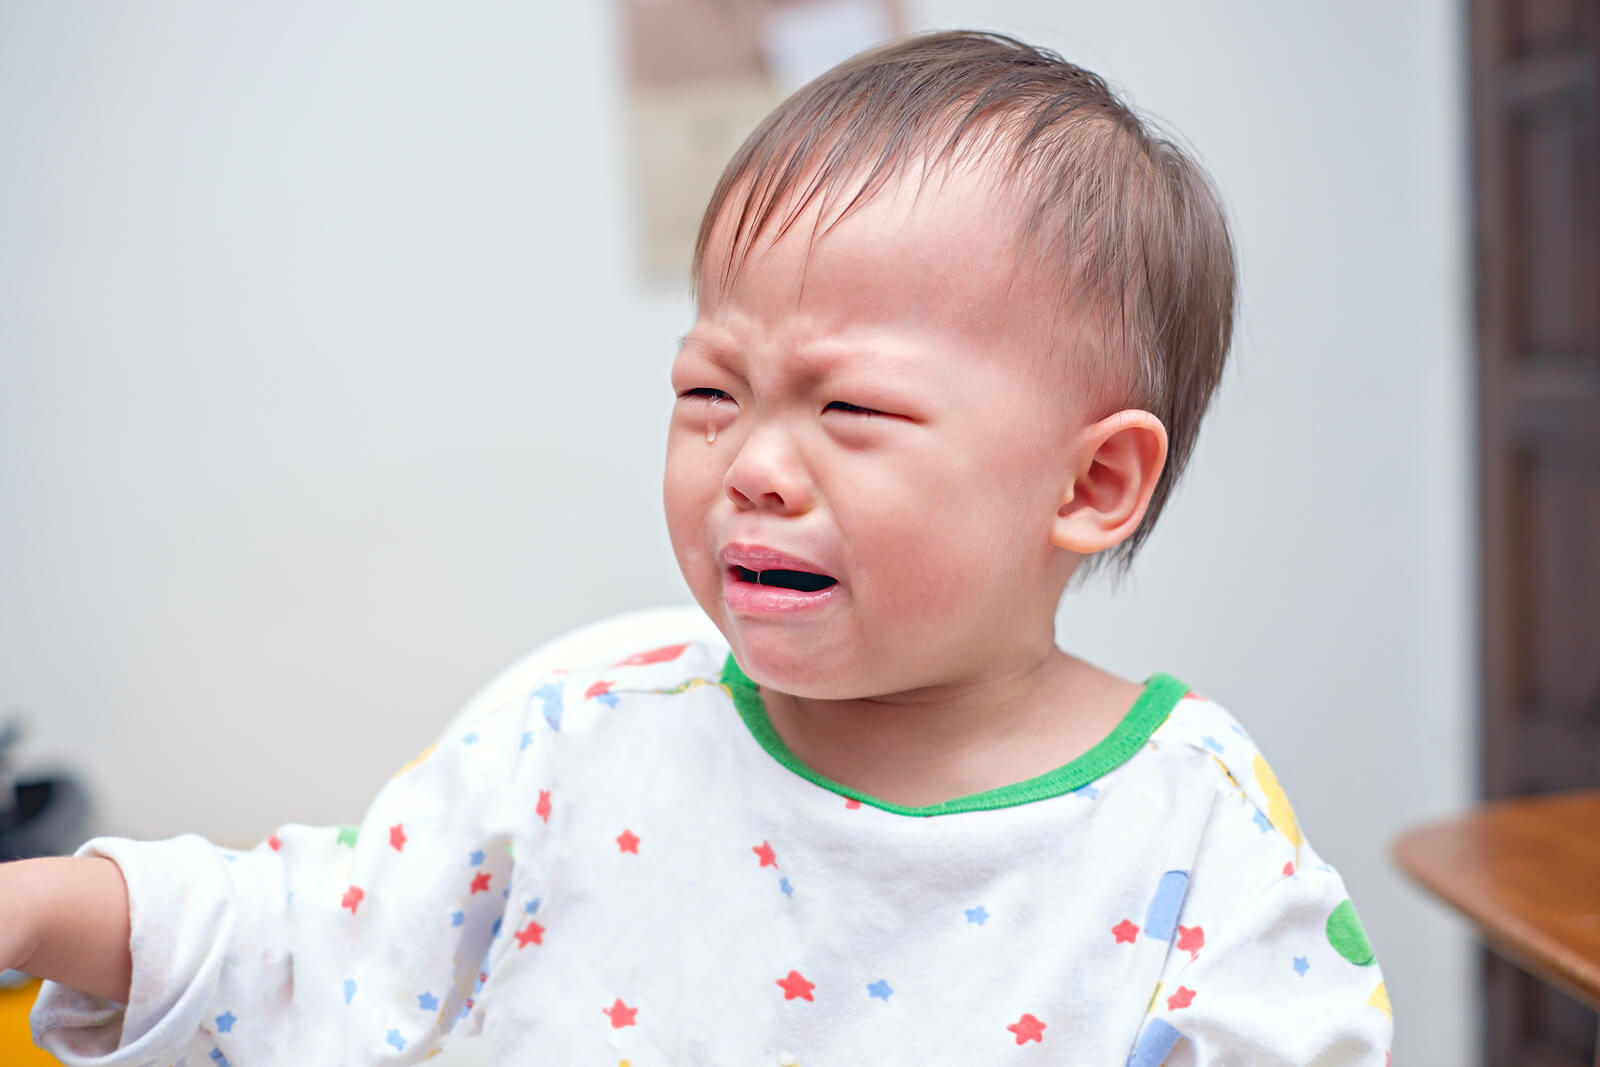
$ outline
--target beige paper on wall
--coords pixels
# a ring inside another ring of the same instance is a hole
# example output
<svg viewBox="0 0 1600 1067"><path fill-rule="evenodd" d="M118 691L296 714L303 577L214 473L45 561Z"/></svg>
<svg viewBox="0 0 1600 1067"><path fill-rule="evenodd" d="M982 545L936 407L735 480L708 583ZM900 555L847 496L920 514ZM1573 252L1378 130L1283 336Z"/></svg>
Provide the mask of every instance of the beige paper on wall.
<svg viewBox="0 0 1600 1067"><path fill-rule="evenodd" d="M686 279L700 216L724 166L743 139L786 94L840 61L899 32L901 21L896 0L621 0L624 10L631 117L632 164L640 230L639 249L641 268L650 277L673 281Z"/></svg>

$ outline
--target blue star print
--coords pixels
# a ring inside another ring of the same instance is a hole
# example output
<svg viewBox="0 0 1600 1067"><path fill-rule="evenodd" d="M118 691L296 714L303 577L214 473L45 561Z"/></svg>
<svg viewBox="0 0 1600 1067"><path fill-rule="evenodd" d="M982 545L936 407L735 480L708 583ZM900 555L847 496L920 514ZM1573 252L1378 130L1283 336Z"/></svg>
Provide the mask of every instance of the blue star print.
<svg viewBox="0 0 1600 1067"><path fill-rule="evenodd" d="M531 731L526 731L522 734L520 749L524 750L532 744L533 736Z"/></svg>
<svg viewBox="0 0 1600 1067"><path fill-rule="evenodd" d="M968 923L984 924L989 916L982 905L966 910L965 913Z"/></svg>
<svg viewBox="0 0 1600 1067"><path fill-rule="evenodd" d="M209 1055L212 1060L220 1067L230 1067L229 1061L219 1048L214 1048Z"/></svg>
<svg viewBox="0 0 1600 1067"><path fill-rule="evenodd" d="M1202 740L1205 747L1217 753L1223 752L1223 746L1214 737L1206 736Z"/></svg>
<svg viewBox="0 0 1600 1067"><path fill-rule="evenodd" d="M452 922L452 927L461 927L464 923L465 917L463 912L458 910L452 914L451 918Z"/></svg>
<svg viewBox="0 0 1600 1067"><path fill-rule="evenodd" d="M425 992L418 997L418 1005L420 1010L429 1011L434 1011L438 1009L439 1003L438 999L430 992Z"/></svg>
<svg viewBox="0 0 1600 1067"><path fill-rule="evenodd" d="M596 695L595 701L609 708L616 706L619 701L619 697L615 694L610 692L607 692Z"/></svg>
<svg viewBox="0 0 1600 1067"><path fill-rule="evenodd" d="M343 984L344 998L346 1005L350 1003L357 990L357 983L352 979L346 979Z"/></svg>
<svg viewBox="0 0 1600 1067"><path fill-rule="evenodd" d="M1254 816L1254 820L1262 832L1264 833L1272 829L1272 824L1265 814L1258 809Z"/></svg>
<svg viewBox="0 0 1600 1067"><path fill-rule="evenodd" d="M470 732L461 739L464 745L473 745L477 743L479 739L477 732Z"/></svg>
<svg viewBox="0 0 1600 1067"><path fill-rule="evenodd" d="M386 1038L386 1043L392 1046L399 1051L403 1051L406 1045L406 1042L397 1030L392 1029L388 1031Z"/></svg>
<svg viewBox="0 0 1600 1067"><path fill-rule="evenodd" d="M786 877L780 878L779 886L782 892L788 897L792 897L794 891L792 886Z"/></svg>
<svg viewBox="0 0 1600 1067"><path fill-rule="evenodd" d="M235 1016L229 1011L216 1018L216 1023L218 1031L222 1033L230 1033L233 1025L237 1021Z"/></svg>
<svg viewBox="0 0 1600 1067"><path fill-rule="evenodd" d="M881 999L887 1002L892 995L893 991L886 981L880 979L867 987L870 996Z"/></svg>
<svg viewBox="0 0 1600 1067"><path fill-rule="evenodd" d="M1309 968L1309 965L1305 957L1296 957L1293 964L1294 969L1298 975L1303 977Z"/></svg>
<svg viewBox="0 0 1600 1067"><path fill-rule="evenodd" d="M1082 797L1091 800L1096 799L1098 795L1098 791L1093 785L1086 785L1072 791L1073 795Z"/></svg>
<svg viewBox="0 0 1600 1067"><path fill-rule="evenodd" d="M524 907L525 914L533 914L537 912L540 906L542 898L535 898L527 903Z"/></svg>
<svg viewBox="0 0 1600 1067"><path fill-rule="evenodd" d="M543 715L552 730L559 731L563 708L562 701L562 688L560 684L551 683L543 686L532 693L532 698L541 700L543 705Z"/></svg>
<svg viewBox="0 0 1600 1067"><path fill-rule="evenodd" d="M469 859L472 866L479 866L485 861L485 853L481 850L474 850L470 855Z"/></svg>

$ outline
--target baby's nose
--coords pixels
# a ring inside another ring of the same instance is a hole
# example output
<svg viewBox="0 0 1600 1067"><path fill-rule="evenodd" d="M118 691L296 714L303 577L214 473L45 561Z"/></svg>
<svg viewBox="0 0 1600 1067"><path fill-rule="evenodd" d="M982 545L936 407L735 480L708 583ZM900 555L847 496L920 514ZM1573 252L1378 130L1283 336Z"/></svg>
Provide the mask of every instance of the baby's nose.
<svg viewBox="0 0 1600 1067"><path fill-rule="evenodd" d="M779 431L757 429L746 438L724 478L724 491L740 510L765 510L783 514L800 514L810 509L813 495L809 475L793 448Z"/></svg>

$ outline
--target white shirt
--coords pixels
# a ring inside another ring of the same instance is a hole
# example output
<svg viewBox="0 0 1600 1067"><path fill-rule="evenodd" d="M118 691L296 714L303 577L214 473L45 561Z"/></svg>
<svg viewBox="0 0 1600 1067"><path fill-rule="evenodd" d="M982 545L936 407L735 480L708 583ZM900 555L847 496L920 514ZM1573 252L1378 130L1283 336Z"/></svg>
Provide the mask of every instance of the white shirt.
<svg viewBox="0 0 1600 1067"><path fill-rule="evenodd" d="M1384 1064L1393 1026L1385 986L1340 877L1305 843L1286 798L1255 746L1225 710L1158 674L1116 730L1087 754L1039 778L927 808L903 809L823 779L794 759L767 720L757 690L720 651L692 644L639 655L608 668L550 675L531 693L456 728L386 785L358 829L286 826L248 854L219 849L192 835L149 844L102 837L79 850L117 861L129 886L134 978L126 1008L47 983L32 1015L36 1039L67 1066L417 1063L454 1033L481 1031L504 1064L732 1065L941 1064Z"/></svg>

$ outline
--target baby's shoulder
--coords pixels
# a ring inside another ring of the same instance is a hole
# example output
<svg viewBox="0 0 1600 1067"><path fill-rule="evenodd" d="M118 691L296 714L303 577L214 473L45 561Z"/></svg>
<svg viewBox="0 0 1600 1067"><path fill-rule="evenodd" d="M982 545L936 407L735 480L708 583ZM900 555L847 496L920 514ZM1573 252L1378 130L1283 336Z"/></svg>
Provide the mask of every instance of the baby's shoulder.
<svg viewBox="0 0 1600 1067"><path fill-rule="evenodd" d="M1191 689L1175 704L1167 717L1151 736L1151 744L1158 749L1196 752L1208 757L1215 784L1221 793L1242 796L1259 814L1259 818L1279 831L1298 848L1303 842L1301 831L1287 796L1268 762L1251 736L1232 714L1215 701Z"/></svg>

